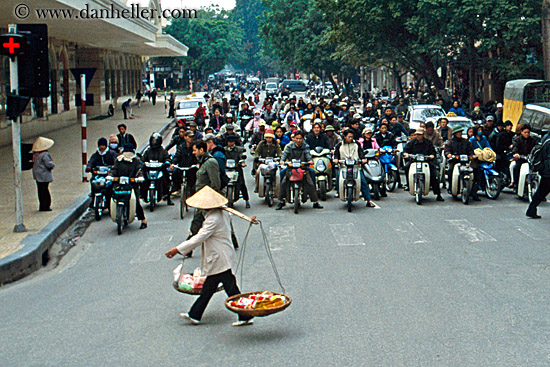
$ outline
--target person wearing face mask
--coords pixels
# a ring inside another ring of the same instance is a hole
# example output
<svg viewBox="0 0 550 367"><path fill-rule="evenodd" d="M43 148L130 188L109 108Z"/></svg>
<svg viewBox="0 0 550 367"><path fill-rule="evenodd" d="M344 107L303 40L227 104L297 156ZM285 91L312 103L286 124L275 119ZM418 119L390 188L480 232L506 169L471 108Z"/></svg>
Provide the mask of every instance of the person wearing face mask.
<svg viewBox="0 0 550 367"><path fill-rule="evenodd" d="M265 126L266 125L265 121L261 118L261 113L259 110L255 110L253 119L249 121L247 125L245 126L245 130L252 130L256 131L258 130L261 123Z"/></svg>
<svg viewBox="0 0 550 367"><path fill-rule="evenodd" d="M116 134L111 134L109 137L109 149L115 153L116 155L120 154L121 150L119 146L119 144L118 139Z"/></svg>

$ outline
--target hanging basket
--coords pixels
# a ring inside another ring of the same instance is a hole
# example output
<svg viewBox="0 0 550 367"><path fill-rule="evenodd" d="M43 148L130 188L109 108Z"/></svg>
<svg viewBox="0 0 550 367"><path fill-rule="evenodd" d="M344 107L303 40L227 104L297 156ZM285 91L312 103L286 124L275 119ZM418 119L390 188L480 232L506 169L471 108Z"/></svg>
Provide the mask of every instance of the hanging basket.
<svg viewBox="0 0 550 367"><path fill-rule="evenodd" d="M183 293L191 295L200 295L202 289L197 289L193 288L188 290L178 288L178 282L174 281L172 284L175 290L181 293ZM220 284L216 290L215 292L218 292L223 290L223 286Z"/></svg>
<svg viewBox="0 0 550 367"><path fill-rule="evenodd" d="M259 294L263 292L249 292L247 293L237 294L226 299L225 304L226 308L235 313L242 316L253 317L262 317L266 316L283 311L292 303L292 299L288 295L280 293L270 292L274 295L277 295L285 297L285 304L277 307L261 309L245 309L233 306L229 303L238 300L242 297L247 297L254 294Z"/></svg>

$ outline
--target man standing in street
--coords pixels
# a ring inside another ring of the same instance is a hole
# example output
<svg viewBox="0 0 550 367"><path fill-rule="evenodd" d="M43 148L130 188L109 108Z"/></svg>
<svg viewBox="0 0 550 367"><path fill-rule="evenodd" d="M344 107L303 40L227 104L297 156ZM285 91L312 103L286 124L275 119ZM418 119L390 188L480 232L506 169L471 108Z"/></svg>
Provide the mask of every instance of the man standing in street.
<svg viewBox="0 0 550 367"><path fill-rule="evenodd" d="M130 107L131 99L128 99L128 100L123 103L122 103L121 107L124 117L124 119L129 119L127 118L131 117L131 109Z"/></svg>
<svg viewBox="0 0 550 367"><path fill-rule="evenodd" d="M540 158L542 162L542 171L539 172L541 178L538 189L535 193L526 213L527 216L534 219L538 219L542 217L537 214L537 208L539 204L543 201L550 192L550 132L546 134L541 143L542 147L540 153Z"/></svg>
<svg viewBox="0 0 550 367"><path fill-rule="evenodd" d="M193 152L199 164L199 168L196 174L195 192L197 192L204 187L207 186L219 192L221 190L220 173L220 169L217 161L208 151L206 142L202 141L195 141L193 144ZM205 213L201 210L196 210L190 226L190 233L188 239L197 234L203 223ZM192 255L192 251L185 256L190 258Z"/></svg>
<svg viewBox="0 0 550 367"><path fill-rule="evenodd" d="M169 105L169 109L168 118L172 118L175 117L175 104L176 100L175 95L173 91L170 92Z"/></svg>

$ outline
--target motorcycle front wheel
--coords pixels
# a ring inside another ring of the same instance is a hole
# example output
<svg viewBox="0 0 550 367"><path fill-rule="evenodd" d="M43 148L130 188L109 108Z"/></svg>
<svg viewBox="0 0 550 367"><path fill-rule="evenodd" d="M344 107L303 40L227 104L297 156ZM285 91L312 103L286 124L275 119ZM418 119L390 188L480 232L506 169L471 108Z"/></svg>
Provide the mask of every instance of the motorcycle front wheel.
<svg viewBox="0 0 550 367"><path fill-rule="evenodd" d="M320 181L319 184L319 196L321 201L326 201L327 185L327 181Z"/></svg>
<svg viewBox="0 0 550 367"><path fill-rule="evenodd" d="M372 183L373 192L373 196L372 194L374 200L380 200L380 193L379 184L377 183Z"/></svg>
<svg viewBox="0 0 550 367"><path fill-rule="evenodd" d="M181 188L180 193L181 191L180 200L180 218L183 220L185 216L185 212L187 211L187 206L186 202L187 196L187 188L185 183L184 183Z"/></svg>
<svg viewBox="0 0 550 367"><path fill-rule="evenodd" d="M399 174L395 171L390 171L386 172L386 178L385 183L386 189L388 192L392 192L395 190L397 183L397 174Z"/></svg>
<svg viewBox="0 0 550 367"><path fill-rule="evenodd" d="M116 215L117 231L118 235L121 235L122 233L124 217L124 206L120 205L117 205Z"/></svg>
<svg viewBox="0 0 550 367"><path fill-rule="evenodd" d="M499 178L495 176L492 176L486 180L486 184L485 191L488 198L492 200L496 200L499 197L500 193L500 182Z"/></svg>
<svg viewBox="0 0 550 367"><path fill-rule="evenodd" d="M272 186L271 184L268 184L266 187L265 199L268 206L268 207L272 207L274 203L273 197Z"/></svg>
<svg viewBox="0 0 550 367"><path fill-rule="evenodd" d="M461 194L461 199L464 205L468 205L469 204L470 196L469 182L467 180L464 184L463 182L463 186Z"/></svg>
<svg viewBox="0 0 550 367"><path fill-rule="evenodd" d="M156 202L156 195L155 190L151 190L149 191L150 207L150 212L153 212L155 208Z"/></svg>
<svg viewBox="0 0 550 367"><path fill-rule="evenodd" d="M539 186L539 182L538 179L532 179L530 183L528 185L528 199L530 203L533 199L533 197Z"/></svg>
<svg viewBox="0 0 550 367"><path fill-rule="evenodd" d="M346 191L347 191L346 196L347 194L347 210L348 212L352 212L353 200L353 189L352 187L348 187Z"/></svg>
<svg viewBox="0 0 550 367"><path fill-rule="evenodd" d="M100 221L101 219L102 211L101 207L102 205L100 197L95 197L95 201L94 205L95 209L95 219L96 221Z"/></svg>
<svg viewBox="0 0 550 367"><path fill-rule="evenodd" d="M416 194L415 195L415 200L417 205L421 205L422 201L423 192L416 184L415 190Z"/></svg>
<svg viewBox="0 0 550 367"><path fill-rule="evenodd" d="M298 187L299 188L294 188L294 213L297 214L299 213L300 203L301 197L300 192L300 188Z"/></svg>
<svg viewBox="0 0 550 367"><path fill-rule="evenodd" d="M227 195L228 203L228 207L232 208L234 203L234 190L233 186L228 186L227 189Z"/></svg>

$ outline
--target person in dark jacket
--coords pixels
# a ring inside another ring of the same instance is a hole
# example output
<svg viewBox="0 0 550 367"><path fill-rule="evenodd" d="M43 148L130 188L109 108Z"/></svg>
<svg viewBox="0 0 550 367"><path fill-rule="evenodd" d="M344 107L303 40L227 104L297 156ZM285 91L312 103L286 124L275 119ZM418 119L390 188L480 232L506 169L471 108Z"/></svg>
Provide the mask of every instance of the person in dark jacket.
<svg viewBox="0 0 550 367"><path fill-rule="evenodd" d="M245 180L244 174L243 167L246 167L246 163L240 166L239 162L242 156L246 153L246 149L243 147L235 145L238 139L238 136L232 134L227 136L226 140L227 144L225 148L225 155L227 160L231 159L235 161L236 167L239 174L238 183L240 193L236 191L235 195L239 195L241 192L246 204L246 208L250 208L249 195Z"/></svg>
<svg viewBox="0 0 550 367"><path fill-rule="evenodd" d="M166 151L169 151L172 147L176 146L176 147L185 142L184 136L185 138L186 131L184 127L179 127L177 130L177 134L175 134L172 138L170 142L165 148Z"/></svg>
<svg viewBox="0 0 550 367"><path fill-rule="evenodd" d="M503 131L504 131L504 123L502 122L498 122L494 125L496 126L495 128L487 138L488 138L490 145L496 149L497 145L497 139L499 134Z"/></svg>
<svg viewBox="0 0 550 367"><path fill-rule="evenodd" d="M431 141L424 137L425 130L421 127L415 131L414 136L415 138L409 141L404 148L404 158L408 158L412 154L422 154L429 157L430 180L430 184L432 187L433 193L437 196L436 201L445 201L441 196L440 186L438 181L436 178L435 166L433 161L437 153ZM407 179L407 188L409 185L409 172L411 163L410 159L404 166L406 181Z"/></svg>
<svg viewBox="0 0 550 367"><path fill-rule="evenodd" d="M118 156L111 171L111 175L114 177L122 177L137 178L140 172L140 159L135 155L135 151L132 144L127 143L123 148L123 153ZM143 229L147 228L147 223L142 206L141 206L139 198L140 197L138 184L134 183L131 183L136 199L136 216L141 222L140 229Z"/></svg>
<svg viewBox="0 0 550 367"><path fill-rule="evenodd" d="M126 144L130 144L133 146L134 150L137 149L137 143L133 135L127 133L127 126L124 124L120 124L117 126L119 133L118 135L117 135L119 147L123 148Z"/></svg>
<svg viewBox="0 0 550 367"><path fill-rule="evenodd" d="M158 163L163 163L170 162L170 156L166 150L162 146L162 136L158 133L154 132L149 139L149 146L145 151L141 160L145 163L155 162ZM162 195L166 200L168 205L173 205L175 204L171 201L169 189L170 185L170 177L167 171L167 166L162 166L163 175L160 181ZM143 186L142 195L146 195L150 185L150 181L146 176ZM147 172L147 167L144 165L144 171ZM149 198L145 197L145 201Z"/></svg>
<svg viewBox="0 0 550 367"><path fill-rule="evenodd" d="M462 138L462 132L463 128L457 125L452 132L453 134L451 139L446 142L444 149L444 153L446 157L450 160L454 156L459 155L463 155L474 156L474 151L473 147L470 142L466 139ZM452 174L455 166L457 162L453 160L449 161L448 180L448 187L451 188L452 186ZM472 190L472 197L474 201L480 201L480 199L478 198L476 190Z"/></svg>
<svg viewBox="0 0 550 367"><path fill-rule="evenodd" d="M216 131L219 131L222 126L224 125L225 121L223 117L221 115L220 110L216 110L215 109L214 114L210 120L209 125L211 127Z"/></svg>
<svg viewBox="0 0 550 367"><path fill-rule="evenodd" d="M321 131L321 125L319 122L315 122L312 127L312 131L307 135L306 143L312 151L313 150L318 147L327 148L325 149L330 149L330 145L326 134Z"/></svg>
<svg viewBox="0 0 550 367"><path fill-rule="evenodd" d="M102 166L105 167L111 167L114 165L117 155L118 155L116 151L112 150L107 147L107 139L102 137L98 141L97 145L98 145L97 151L91 156L87 164L86 172L93 172L95 168ZM112 190L106 188L105 193L106 202L110 204ZM94 188L90 180L91 188L91 192L93 196L94 192ZM93 204L93 199L90 203L91 208Z"/></svg>
<svg viewBox="0 0 550 367"><path fill-rule="evenodd" d="M389 146L393 148L394 150L397 146L397 143L395 135L392 132L388 131L388 125L386 124L382 124L379 129L374 135L374 137L380 147Z"/></svg>
<svg viewBox="0 0 550 367"><path fill-rule="evenodd" d="M121 108L123 112L124 119L129 119L127 118L131 117L131 106L130 108L131 99L128 99L128 100L123 103L122 102Z"/></svg>
<svg viewBox="0 0 550 367"><path fill-rule="evenodd" d="M497 157L495 166L498 172L503 172L508 169L509 169L509 165L507 157L507 152L511 151L512 146L513 142L514 133L512 131L513 126L512 122L508 120L504 124L504 130L498 134L496 141L495 154L496 152Z"/></svg>
<svg viewBox="0 0 550 367"><path fill-rule="evenodd" d="M536 140L530 136L531 128L527 124L522 126L520 132L520 136L514 141L512 149L512 156L513 154L512 162L510 166L513 173L513 181L514 185L517 185L519 178L520 171L521 165L528 161L521 156L528 156L531 152L533 148L536 144Z"/></svg>
<svg viewBox="0 0 550 367"><path fill-rule="evenodd" d="M396 137L400 137L403 134L407 136L411 135L409 133L404 127L401 123L399 123L396 116L392 116L390 119L390 123L388 127L389 131L393 133Z"/></svg>
<svg viewBox="0 0 550 367"><path fill-rule="evenodd" d="M541 142L541 157L543 164L543 168L539 173L541 177L538 188L534 195L532 200L527 210L526 215L531 218L536 219L542 218L537 213L537 208L540 203L545 200L546 196L550 193L550 132L544 136Z"/></svg>
<svg viewBox="0 0 550 367"><path fill-rule="evenodd" d="M183 168L192 166L197 164L197 159L193 153L192 146L194 138L194 133L190 131L186 131L184 135L184 142L177 146L176 152L171 161L171 169L173 170L172 181L172 187L173 191L180 191L183 178L183 174L181 170L175 169L174 165ZM194 186L195 186L197 169L189 169L186 174L188 193L188 197L195 193Z"/></svg>
<svg viewBox="0 0 550 367"><path fill-rule="evenodd" d="M286 162L294 160L298 160L301 162L307 162L308 164L312 164L312 158L309 147L304 140L304 134L300 131L294 132L294 141L288 144L283 152L281 159L282 162ZM324 208L318 203L317 192L313 181L314 179L314 175L311 168L307 168L303 178L303 182L304 192L309 195L310 199L313 203L313 208L318 209ZM285 205L285 197L288 191L292 169L281 169L280 175L281 179L281 183L279 195L279 203L276 210L281 210Z"/></svg>

